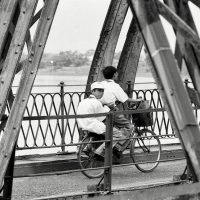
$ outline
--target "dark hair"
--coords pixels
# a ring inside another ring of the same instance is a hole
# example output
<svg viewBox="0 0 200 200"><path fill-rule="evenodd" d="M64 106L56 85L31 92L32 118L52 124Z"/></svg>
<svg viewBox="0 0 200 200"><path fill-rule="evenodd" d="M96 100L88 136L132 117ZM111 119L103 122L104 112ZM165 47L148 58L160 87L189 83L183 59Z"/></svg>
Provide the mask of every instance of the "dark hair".
<svg viewBox="0 0 200 200"><path fill-rule="evenodd" d="M114 67L112 66L109 66L105 67L102 71L103 75L105 79L112 79L114 75L117 71L118 70Z"/></svg>

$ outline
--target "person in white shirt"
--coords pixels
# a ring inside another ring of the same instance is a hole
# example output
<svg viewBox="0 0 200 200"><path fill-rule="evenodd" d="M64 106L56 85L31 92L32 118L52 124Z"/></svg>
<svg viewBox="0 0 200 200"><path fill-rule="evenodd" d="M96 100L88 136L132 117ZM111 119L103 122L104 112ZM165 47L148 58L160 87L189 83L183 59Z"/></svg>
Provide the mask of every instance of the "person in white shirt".
<svg viewBox="0 0 200 200"><path fill-rule="evenodd" d="M103 85L105 89L104 88L104 93L101 99L99 100L101 101L103 105L107 105L111 110L115 111L119 110L116 104L117 101L120 102L124 103L127 102L135 103L139 101L141 101L141 99L137 99L137 100L130 98L128 96L121 87L120 85L115 82L117 80L118 76L117 70L115 67L111 66L106 66L102 71L105 80L101 82ZM122 114L115 114L114 117L114 125L115 125L119 128L125 128L128 132L132 131L133 127L133 126L127 118Z"/></svg>
<svg viewBox="0 0 200 200"><path fill-rule="evenodd" d="M85 114L89 114L106 113L110 110L108 106L103 106L99 99L102 98L104 91L104 86L99 82L95 82L91 84L91 95L87 98L82 100L79 104L77 109L77 113L78 115ZM102 116L104 117L99 117L81 118L77 118L78 126L84 130L98 134L105 134L106 132L106 126L103 121L105 120L106 116ZM114 127L113 128L113 139L124 139L127 137L123 135L123 131L120 130ZM97 155L101 155L104 153L102 153L105 147L104 143L101 147L96 150ZM122 142L124 141L121 141L117 142L113 142L113 146L115 146L115 152L115 153L119 153L117 152L116 151L120 151L120 149L116 149L121 145L118 146L117 144ZM116 155L120 157L121 154Z"/></svg>
<svg viewBox="0 0 200 200"><path fill-rule="evenodd" d="M109 112L110 109L106 106L101 105L103 104L97 99L100 99L102 96L104 92L104 88L102 84L100 82L96 82L92 84L91 85L91 92L92 94L87 98L82 100L79 104L77 110L77 114L90 114L105 113ZM81 128L90 132L93 132L99 134L104 134L106 130L106 127L104 123L102 122L105 120L106 116L102 116L102 117L80 118L77 119L78 125Z"/></svg>

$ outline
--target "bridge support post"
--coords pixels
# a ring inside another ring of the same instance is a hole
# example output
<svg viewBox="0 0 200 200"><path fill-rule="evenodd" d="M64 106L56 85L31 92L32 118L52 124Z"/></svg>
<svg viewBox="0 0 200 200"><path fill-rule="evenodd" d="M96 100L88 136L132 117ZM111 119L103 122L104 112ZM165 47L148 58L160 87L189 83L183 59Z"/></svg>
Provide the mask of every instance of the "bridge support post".
<svg viewBox="0 0 200 200"><path fill-rule="evenodd" d="M62 80L60 83L60 91L61 99L60 106L61 116L64 116L64 83ZM63 153L65 150L65 145L64 147L65 143L65 137L64 122L64 118L62 118L61 121L61 145L62 145L61 149Z"/></svg>
<svg viewBox="0 0 200 200"><path fill-rule="evenodd" d="M3 199L10 200L11 200L12 193L13 177L14 168L15 154L16 144L15 146L12 153L8 166L7 170L5 174L3 186Z"/></svg>
<svg viewBox="0 0 200 200"><path fill-rule="evenodd" d="M113 121L114 115L112 111L108 116L107 114L106 123L106 130L105 139L109 141L110 142L105 142L105 158L104 165L108 168L105 168L104 175L104 191L109 191L107 192L111 193L111 189L112 183L111 185L112 177L112 148L113 130Z"/></svg>

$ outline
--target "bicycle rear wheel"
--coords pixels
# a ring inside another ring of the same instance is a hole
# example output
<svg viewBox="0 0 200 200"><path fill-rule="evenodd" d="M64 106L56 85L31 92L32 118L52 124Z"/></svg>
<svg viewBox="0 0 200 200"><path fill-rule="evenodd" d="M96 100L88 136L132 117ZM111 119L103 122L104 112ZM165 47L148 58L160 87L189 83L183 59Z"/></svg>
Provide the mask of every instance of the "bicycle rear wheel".
<svg viewBox="0 0 200 200"><path fill-rule="evenodd" d="M132 159L135 164L136 168L145 173L153 171L157 166L158 166L161 153L161 146L159 138L156 135L153 131L146 129L141 129L143 130L138 130L138 135L139 137L134 139L131 141L130 150L130 155Z"/></svg>
<svg viewBox="0 0 200 200"><path fill-rule="evenodd" d="M81 141L86 144L82 144L81 144L78 152L77 157L79 164L80 168L85 171L81 171L85 176L92 179L93 178L98 178L104 175L104 169L93 169L95 168L102 167L104 166L104 162L97 159L94 155L95 155L94 152L96 149L100 144L100 143L87 144L89 142L97 140L94 138L96 137L89 136L87 136ZM90 146L89 147L89 148L86 147ZM88 149L87 150L87 151L84 150ZM89 170L86 170L87 169Z"/></svg>

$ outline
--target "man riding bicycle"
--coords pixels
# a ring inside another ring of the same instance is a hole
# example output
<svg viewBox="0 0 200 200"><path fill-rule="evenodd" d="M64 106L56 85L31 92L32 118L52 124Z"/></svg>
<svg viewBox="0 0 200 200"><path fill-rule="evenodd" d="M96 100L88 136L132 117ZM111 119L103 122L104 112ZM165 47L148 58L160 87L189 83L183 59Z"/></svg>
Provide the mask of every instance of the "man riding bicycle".
<svg viewBox="0 0 200 200"><path fill-rule="evenodd" d="M111 110L115 111L119 110L116 104L117 101L122 103L129 102L134 104L139 101L141 101L141 99L135 99L137 100L128 97L128 96L121 87L120 85L115 82L117 80L118 76L117 70L115 67L111 66L106 66L102 71L105 80L101 82L105 88L103 96L100 100L101 101L103 105L107 105ZM115 113L114 118L114 125L118 127L120 129L124 129L127 134L127 138L128 137L133 128L133 126L130 122L123 114L119 114Z"/></svg>

